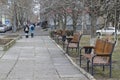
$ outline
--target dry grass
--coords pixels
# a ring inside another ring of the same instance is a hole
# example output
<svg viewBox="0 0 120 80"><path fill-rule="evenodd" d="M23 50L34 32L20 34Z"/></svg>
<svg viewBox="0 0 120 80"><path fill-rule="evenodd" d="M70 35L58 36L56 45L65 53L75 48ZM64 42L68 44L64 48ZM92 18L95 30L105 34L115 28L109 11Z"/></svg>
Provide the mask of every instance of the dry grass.
<svg viewBox="0 0 120 80"><path fill-rule="evenodd" d="M105 67L105 71L102 71L102 67L95 67L95 71L94 69L95 73L94 77L98 80L120 80L120 75L119 77L120 73L120 36L119 36L117 44L115 47L115 49L112 56L112 62L113 60L112 67L112 78L109 78L109 67ZM86 46L90 45L90 36L88 35L83 35L80 42L80 48L81 46L85 46L88 45ZM68 51L70 52L70 55L75 62L79 65L79 60L74 58L76 58L77 55L78 57L78 55L75 50ZM86 66L86 61L84 60L82 60L82 68L86 70L87 64ZM62 48L62 44L58 44L61 46ZM113 37L111 37L112 39L113 41Z"/></svg>
<svg viewBox="0 0 120 80"><path fill-rule="evenodd" d="M120 80L120 75L119 77L120 73L120 36L119 36L117 44L115 47L115 49L112 56L112 63L113 61L112 66L112 78L109 78L109 67L105 67L105 71L102 71L102 67L96 67L95 69L95 73L94 77L98 80ZM83 38L82 36L81 45L81 46L85 45L89 45L90 36L84 36ZM86 71L86 65L87 67L85 60L82 64L82 69L83 67ZM113 36L112 39L113 41Z"/></svg>
<svg viewBox="0 0 120 80"><path fill-rule="evenodd" d="M2 39L1 37L0 41L0 45L4 45L11 41L13 39Z"/></svg>

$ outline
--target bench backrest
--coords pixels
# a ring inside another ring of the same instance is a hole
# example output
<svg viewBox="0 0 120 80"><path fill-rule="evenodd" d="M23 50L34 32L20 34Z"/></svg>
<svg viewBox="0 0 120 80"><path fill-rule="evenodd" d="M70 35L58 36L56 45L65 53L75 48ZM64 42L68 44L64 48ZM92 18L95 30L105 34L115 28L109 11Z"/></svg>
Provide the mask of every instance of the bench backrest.
<svg viewBox="0 0 120 80"><path fill-rule="evenodd" d="M105 61L109 63L110 61L111 63L111 57L115 46L116 42L114 43L110 42L106 42L104 49L104 50L103 54L106 55L110 55L105 57L104 56L104 60L107 60Z"/></svg>
<svg viewBox="0 0 120 80"><path fill-rule="evenodd" d="M78 33L74 33L73 38L71 41L72 42L78 42L79 44L80 39L82 35L83 34Z"/></svg>
<svg viewBox="0 0 120 80"><path fill-rule="evenodd" d="M115 46L116 42L112 43L113 42L109 42L105 40L99 39L96 40L95 49L94 50L95 54L100 55L104 58L104 59L108 64L111 60L111 56Z"/></svg>
<svg viewBox="0 0 120 80"><path fill-rule="evenodd" d="M106 42L104 49L104 54L111 54L114 48L114 46L115 44L111 42Z"/></svg>
<svg viewBox="0 0 120 80"><path fill-rule="evenodd" d="M61 35L62 31L61 29L57 30L56 33L57 35Z"/></svg>
<svg viewBox="0 0 120 80"><path fill-rule="evenodd" d="M62 30L61 36L66 36L66 30Z"/></svg>
<svg viewBox="0 0 120 80"><path fill-rule="evenodd" d="M101 39L97 39L96 41L95 48L94 50L95 54L99 54L103 53L103 52L105 45L106 41L105 41Z"/></svg>

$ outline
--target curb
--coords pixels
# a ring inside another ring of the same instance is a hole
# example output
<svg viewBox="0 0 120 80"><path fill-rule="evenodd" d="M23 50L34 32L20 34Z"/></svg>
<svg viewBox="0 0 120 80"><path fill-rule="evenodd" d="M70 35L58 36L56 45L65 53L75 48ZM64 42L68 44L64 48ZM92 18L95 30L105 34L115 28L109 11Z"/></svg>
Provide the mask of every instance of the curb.
<svg viewBox="0 0 120 80"><path fill-rule="evenodd" d="M67 55L69 54L66 54L64 50L53 40L50 38L60 49L70 61L77 69L79 69L80 72L84 75L90 80L96 80L91 74L86 72L85 70L81 68L72 60L70 56Z"/></svg>

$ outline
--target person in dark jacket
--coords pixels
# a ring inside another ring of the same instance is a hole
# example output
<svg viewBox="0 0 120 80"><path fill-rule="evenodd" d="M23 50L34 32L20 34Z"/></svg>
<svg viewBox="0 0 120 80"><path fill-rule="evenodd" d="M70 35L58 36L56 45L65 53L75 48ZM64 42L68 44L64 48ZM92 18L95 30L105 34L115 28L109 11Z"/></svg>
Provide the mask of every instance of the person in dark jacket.
<svg viewBox="0 0 120 80"><path fill-rule="evenodd" d="M27 25L26 24L24 30L26 38L30 37L29 36L28 34L29 32L29 26Z"/></svg>

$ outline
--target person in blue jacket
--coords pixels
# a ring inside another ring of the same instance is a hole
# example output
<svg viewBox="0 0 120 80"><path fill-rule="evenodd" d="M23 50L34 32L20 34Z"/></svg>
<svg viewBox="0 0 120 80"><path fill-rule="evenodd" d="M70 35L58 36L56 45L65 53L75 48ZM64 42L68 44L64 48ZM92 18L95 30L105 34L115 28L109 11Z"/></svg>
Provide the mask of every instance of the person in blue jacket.
<svg viewBox="0 0 120 80"><path fill-rule="evenodd" d="M35 27L32 23L30 26L30 32L32 39L34 36L34 31Z"/></svg>

